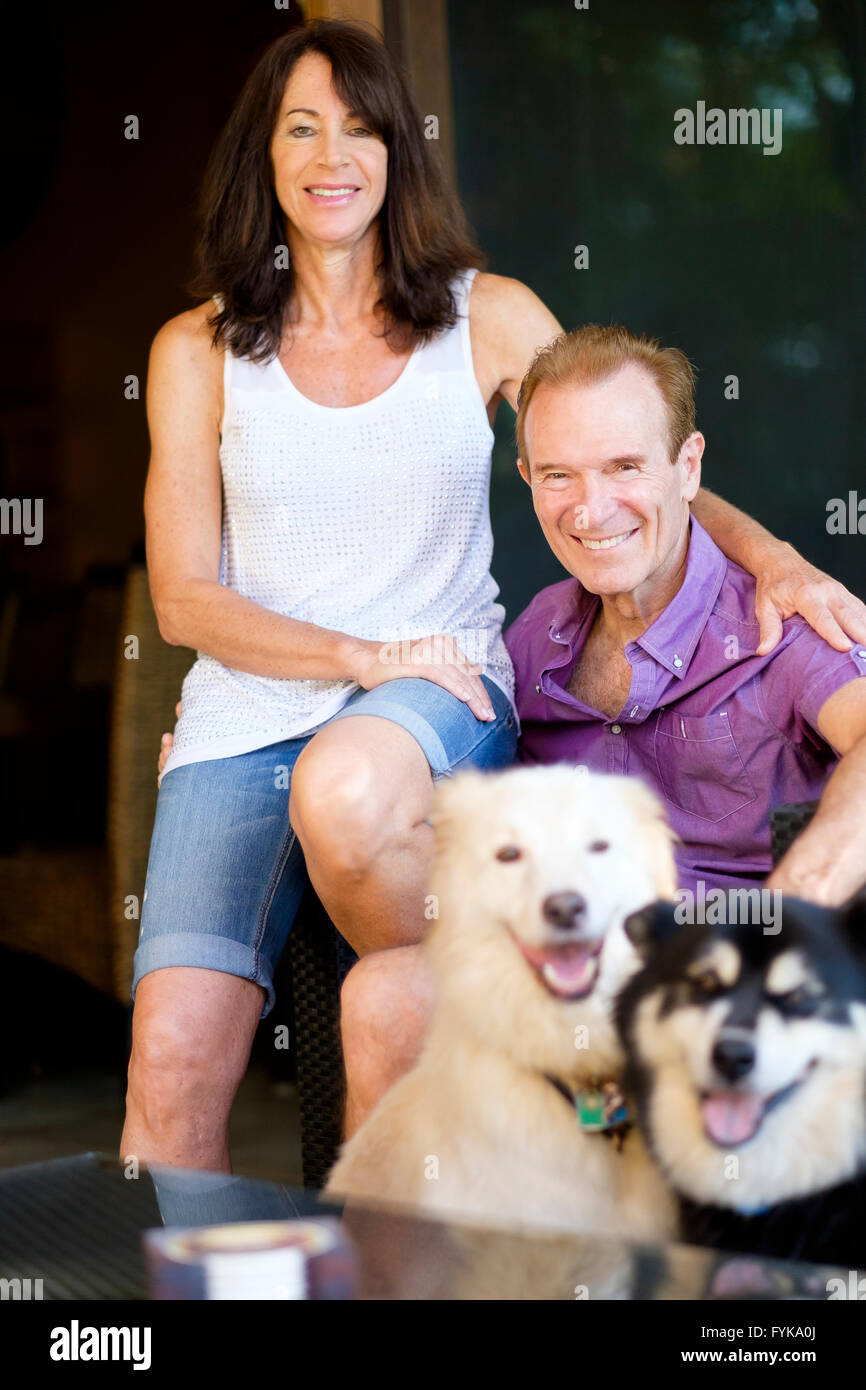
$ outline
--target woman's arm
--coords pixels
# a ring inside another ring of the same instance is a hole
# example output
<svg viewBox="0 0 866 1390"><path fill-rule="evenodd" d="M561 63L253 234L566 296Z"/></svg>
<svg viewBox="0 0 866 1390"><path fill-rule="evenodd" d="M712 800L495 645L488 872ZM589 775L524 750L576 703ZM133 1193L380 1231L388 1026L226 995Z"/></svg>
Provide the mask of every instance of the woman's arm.
<svg viewBox="0 0 866 1390"><path fill-rule="evenodd" d="M222 501L219 456L219 385L224 355L213 351L202 310L194 310L170 320L155 337L151 350L147 386L147 408L152 450L145 492L148 576L160 633L167 642L202 650L232 668L265 676L330 679L351 677L353 653L362 643L345 635L269 611L218 582L221 544Z"/></svg>

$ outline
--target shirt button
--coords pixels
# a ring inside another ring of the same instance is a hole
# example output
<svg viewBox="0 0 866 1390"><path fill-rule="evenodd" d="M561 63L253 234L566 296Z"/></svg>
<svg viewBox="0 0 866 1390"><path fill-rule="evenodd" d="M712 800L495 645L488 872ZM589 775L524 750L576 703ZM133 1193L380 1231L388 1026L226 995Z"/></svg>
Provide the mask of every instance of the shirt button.
<svg viewBox="0 0 866 1390"><path fill-rule="evenodd" d="M536 683L535 688L536 693L541 693L541 685L538 683Z"/></svg>
<svg viewBox="0 0 866 1390"><path fill-rule="evenodd" d="M866 650L860 650L857 652L857 656L862 659L866 660Z"/></svg>
<svg viewBox="0 0 866 1390"><path fill-rule="evenodd" d="M622 733L622 728L620 724L617 723L610 726L610 732L615 735Z"/></svg>
<svg viewBox="0 0 866 1390"><path fill-rule="evenodd" d="M683 664L683 660L675 653L673 659L673 664L677 669L681 668Z"/></svg>

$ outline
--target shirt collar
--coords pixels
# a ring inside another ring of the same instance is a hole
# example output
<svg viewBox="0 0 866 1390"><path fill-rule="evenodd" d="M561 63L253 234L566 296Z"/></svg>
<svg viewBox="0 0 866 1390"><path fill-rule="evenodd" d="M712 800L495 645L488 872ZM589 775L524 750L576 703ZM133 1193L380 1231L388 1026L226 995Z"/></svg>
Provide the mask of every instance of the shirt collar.
<svg viewBox="0 0 866 1390"><path fill-rule="evenodd" d="M725 557L698 521L692 515L685 577L679 591L651 626L628 647L638 645L671 674L681 680L686 675L691 661L723 583L727 566ZM550 638L573 648L576 635L600 601L597 595L590 593L575 579L566 589L562 600L553 614L548 631Z"/></svg>
<svg viewBox="0 0 866 1390"><path fill-rule="evenodd" d="M690 537L685 576L680 589L655 621L635 642L669 672L680 679L684 678L720 591L727 569L727 559L697 520L692 516L690 526Z"/></svg>
<svg viewBox="0 0 866 1390"><path fill-rule="evenodd" d="M563 599L554 612L549 625L548 634L552 640L573 647L576 635L590 614L594 612L600 601L598 596L585 590L576 578L566 587Z"/></svg>

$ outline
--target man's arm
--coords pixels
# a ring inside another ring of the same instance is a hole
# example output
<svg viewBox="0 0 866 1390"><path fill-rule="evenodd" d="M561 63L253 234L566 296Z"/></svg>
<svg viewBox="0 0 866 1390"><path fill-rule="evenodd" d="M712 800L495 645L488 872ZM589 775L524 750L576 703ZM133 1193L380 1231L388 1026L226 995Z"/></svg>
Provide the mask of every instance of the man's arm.
<svg viewBox="0 0 866 1390"><path fill-rule="evenodd" d="M854 643L866 643L866 606L842 585L804 559L790 544L778 540L759 523L705 488L701 488L692 504L693 513L725 554L757 578L756 613L760 626L759 655L773 650L782 637L782 621L799 613L835 650L848 651Z"/></svg>
<svg viewBox="0 0 866 1390"><path fill-rule="evenodd" d="M806 900L830 906L842 904L866 883L866 677L858 677L836 690L822 706L817 719L818 731L842 758L829 780L813 820L799 836L768 878L767 886Z"/></svg>

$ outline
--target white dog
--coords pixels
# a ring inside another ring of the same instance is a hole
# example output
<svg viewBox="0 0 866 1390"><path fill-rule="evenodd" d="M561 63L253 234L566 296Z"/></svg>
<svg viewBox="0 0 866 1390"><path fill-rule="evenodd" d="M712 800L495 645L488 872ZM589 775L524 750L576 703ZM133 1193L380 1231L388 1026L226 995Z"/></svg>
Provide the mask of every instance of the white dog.
<svg viewBox="0 0 866 1390"><path fill-rule="evenodd" d="M611 1017L612 999L640 962L622 927L630 912L676 891L671 832L658 800L634 779L593 775L562 765L484 773L473 770L439 782L434 796L435 862L430 886L439 914L423 946L437 983L435 1012L422 1054L414 1069L391 1088L343 1151L328 1181L328 1193L385 1200L497 1224L605 1230L647 1239L669 1237L676 1227L673 1202L632 1127L622 1144L580 1128L574 1101L621 1075L623 1058Z"/></svg>

